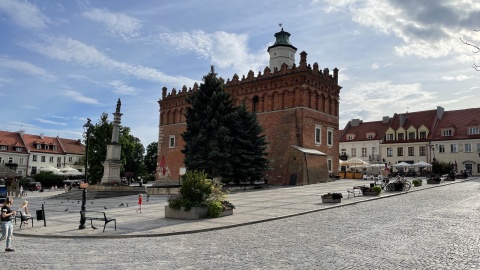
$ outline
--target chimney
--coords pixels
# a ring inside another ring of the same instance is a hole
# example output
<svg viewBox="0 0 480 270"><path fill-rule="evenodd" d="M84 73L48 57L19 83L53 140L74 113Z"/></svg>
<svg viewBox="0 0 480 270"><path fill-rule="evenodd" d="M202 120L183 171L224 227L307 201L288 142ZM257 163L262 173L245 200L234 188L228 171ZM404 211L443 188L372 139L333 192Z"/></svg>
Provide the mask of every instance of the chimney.
<svg viewBox="0 0 480 270"><path fill-rule="evenodd" d="M44 134L42 133L40 133L40 138L43 139L44 139Z"/></svg>
<svg viewBox="0 0 480 270"><path fill-rule="evenodd" d="M351 121L351 125L352 127L356 127L360 125L360 119L352 119Z"/></svg>
<svg viewBox="0 0 480 270"><path fill-rule="evenodd" d="M384 116L382 120L382 123L386 123L384 124L389 123L390 119L390 117L388 116Z"/></svg>
<svg viewBox="0 0 480 270"><path fill-rule="evenodd" d="M440 106L437 106L437 118L441 120L443 116L444 112L444 108Z"/></svg>

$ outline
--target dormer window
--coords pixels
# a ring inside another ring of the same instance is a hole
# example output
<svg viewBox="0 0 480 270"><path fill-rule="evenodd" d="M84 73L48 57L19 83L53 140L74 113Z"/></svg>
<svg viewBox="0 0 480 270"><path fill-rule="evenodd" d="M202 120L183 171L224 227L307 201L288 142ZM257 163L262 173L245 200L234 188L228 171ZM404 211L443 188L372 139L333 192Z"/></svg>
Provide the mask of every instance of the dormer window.
<svg viewBox="0 0 480 270"><path fill-rule="evenodd" d="M424 131L422 131L418 134L420 135L420 139L426 139L426 132Z"/></svg>
<svg viewBox="0 0 480 270"><path fill-rule="evenodd" d="M397 140L404 140L404 133L398 133L397 138Z"/></svg>
<svg viewBox="0 0 480 270"><path fill-rule="evenodd" d="M453 130L451 129L443 129L442 132L442 136L453 136Z"/></svg>
<svg viewBox="0 0 480 270"><path fill-rule="evenodd" d="M480 134L479 129L479 127L469 127L468 130L468 135L475 135Z"/></svg>
<svg viewBox="0 0 480 270"><path fill-rule="evenodd" d="M23 148L19 147L17 147L14 149L18 152L22 152Z"/></svg>
<svg viewBox="0 0 480 270"><path fill-rule="evenodd" d="M41 149L41 144L37 144L36 147L36 149Z"/></svg>
<svg viewBox="0 0 480 270"><path fill-rule="evenodd" d="M0 145L0 150L4 151L8 150L8 147L3 145L1 147Z"/></svg>
<svg viewBox="0 0 480 270"><path fill-rule="evenodd" d="M392 141L393 139L393 134L387 134L386 139L388 141Z"/></svg>
<svg viewBox="0 0 480 270"><path fill-rule="evenodd" d="M355 136L354 134L347 134L346 138L347 136L347 140L352 140L356 137Z"/></svg>
<svg viewBox="0 0 480 270"><path fill-rule="evenodd" d="M49 150L49 145L45 145L45 150Z"/></svg>
<svg viewBox="0 0 480 270"><path fill-rule="evenodd" d="M367 133L366 136L367 139L373 139L375 137L375 133L371 132L369 133Z"/></svg>
<svg viewBox="0 0 480 270"><path fill-rule="evenodd" d="M53 150L57 150L57 146L55 145L53 145Z"/></svg>

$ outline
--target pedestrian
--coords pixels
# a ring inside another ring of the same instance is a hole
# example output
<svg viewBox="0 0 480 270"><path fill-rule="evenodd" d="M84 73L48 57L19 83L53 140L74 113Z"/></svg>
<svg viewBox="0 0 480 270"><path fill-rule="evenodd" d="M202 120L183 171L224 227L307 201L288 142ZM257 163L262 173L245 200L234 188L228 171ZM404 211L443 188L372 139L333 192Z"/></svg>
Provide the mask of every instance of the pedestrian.
<svg viewBox="0 0 480 270"><path fill-rule="evenodd" d="M22 221L24 225L28 225L28 218L32 217L28 211L28 201L23 201L20 206L18 210L18 211L22 213L23 218L27 220Z"/></svg>
<svg viewBox="0 0 480 270"><path fill-rule="evenodd" d="M0 240L5 240L6 238L6 247L5 251L8 252L14 251L15 250L11 248L13 232L12 218L16 215L16 211L11 211L11 206L13 202L13 197L7 197L4 204L1 208L2 233Z"/></svg>
<svg viewBox="0 0 480 270"><path fill-rule="evenodd" d="M20 185L20 197L23 197L23 187L24 186Z"/></svg>
<svg viewBox="0 0 480 270"><path fill-rule="evenodd" d="M135 211L138 213L138 212L142 213L143 196L142 194L139 194L138 200L138 204L139 208Z"/></svg>

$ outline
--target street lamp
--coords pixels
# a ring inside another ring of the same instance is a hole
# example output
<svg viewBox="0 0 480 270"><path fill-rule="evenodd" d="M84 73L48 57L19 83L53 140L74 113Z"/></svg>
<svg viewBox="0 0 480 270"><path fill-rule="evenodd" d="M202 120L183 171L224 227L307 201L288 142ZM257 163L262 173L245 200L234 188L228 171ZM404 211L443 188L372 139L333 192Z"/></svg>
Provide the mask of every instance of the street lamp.
<svg viewBox="0 0 480 270"><path fill-rule="evenodd" d="M87 123L83 126L86 137L85 159L85 180L84 178L85 183L88 183L88 154L89 144L90 128L95 126L91 123L91 119L87 118ZM83 189L82 197L81 214L79 229L85 229L85 224L86 220L85 219L86 203L86 199L87 191L85 186Z"/></svg>

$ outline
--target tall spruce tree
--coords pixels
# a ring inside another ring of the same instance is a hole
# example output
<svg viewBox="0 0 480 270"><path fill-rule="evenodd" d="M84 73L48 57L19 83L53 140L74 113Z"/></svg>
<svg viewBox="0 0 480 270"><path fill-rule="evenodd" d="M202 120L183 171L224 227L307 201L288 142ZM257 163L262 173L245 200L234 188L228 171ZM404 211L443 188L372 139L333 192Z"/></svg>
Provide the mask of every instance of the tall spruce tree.
<svg viewBox="0 0 480 270"><path fill-rule="evenodd" d="M205 171L211 177L221 177L225 179L231 179L233 175L233 168L230 160L231 156L231 147L233 139L231 135L231 125L235 110L231 96L223 90L223 82L218 78L212 65L210 73L203 77L203 81L198 90L186 99L189 105L186 109L186 119L187 129L182 135L186 147L181 151L185 156L184 162L186 166L187 170L192 170Z"/></svg>
<svg viewBox="0 0 480 270"><path fill-rule="evenodd" d="M243 181L248 181L252 182L257 180L261 180L266 170L269 169L269 160L265 158L267 154L266 150L268 145L265 136L261 134L263 130L258 121L255 114L248 111L244 106L240 106L236 111L232 131L232 135L234 139L232 145L231 162L233 166L233 178L236 183Z"/></svg>

